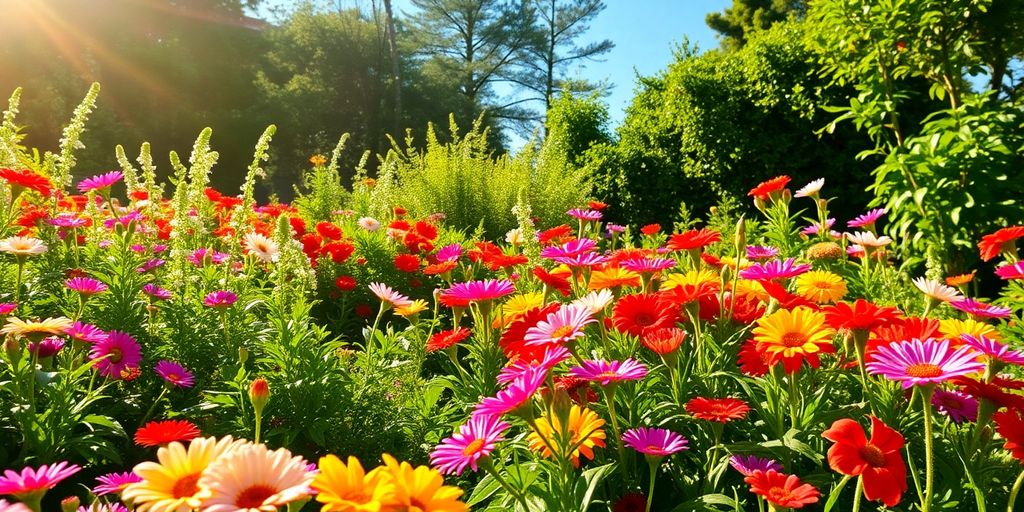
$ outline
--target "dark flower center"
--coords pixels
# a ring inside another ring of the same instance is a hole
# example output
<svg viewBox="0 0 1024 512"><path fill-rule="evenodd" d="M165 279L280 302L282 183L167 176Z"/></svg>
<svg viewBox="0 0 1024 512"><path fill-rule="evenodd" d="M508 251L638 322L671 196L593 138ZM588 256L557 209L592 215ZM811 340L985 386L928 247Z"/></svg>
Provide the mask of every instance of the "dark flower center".
<svg viewBox="0 0 1024 512"><path fill-rule="evenodd" d="M866 443L860 450L860 456L873 467L885 467L886 458L883 452L877 447L870 443Z"/></svg>
<svg viewBox="0 0 1024 512"><path fill-rule="evenodd" d="M235 506L242 508L257 508L263 505L265 500L276 493L275 489L267 485L261 484L257 484L247 488L238 494L235 500Z"/></svg>

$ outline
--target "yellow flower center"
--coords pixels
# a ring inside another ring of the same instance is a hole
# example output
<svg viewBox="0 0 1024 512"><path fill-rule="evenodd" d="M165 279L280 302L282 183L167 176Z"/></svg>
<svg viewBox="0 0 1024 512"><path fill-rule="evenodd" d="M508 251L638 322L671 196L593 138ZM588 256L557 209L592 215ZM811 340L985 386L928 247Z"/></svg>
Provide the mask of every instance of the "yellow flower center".
<svg viewBox="0 0 1024 512"><path fill-rule="evenodd" d="M818 281L813 283L814 287L818 289L825 290L829 290L832 288L832 284L826 281Z"/></svg>
<svg viewBox="0 0 1024 512"><path fill-rule="evenodd" d="M866 443L860 450L860 456L873 467L884 467L886 460L884 453L877 447L870 443Z"/></svg>
<svg viewBox="0 0 1024 512"><path fill-rule="evenodd" d="M932 378L940 376L942 373L942 369L937 365L929 363L918 363L909 365L906 369L906 374L909 376L919 378Z"/></svg>
<svg viewBox="0 0 1024 512"><path fill-rule="evenodd" d="M110 350L108 360L113 363L118 363L122 361L123 357L123 353L120 349L114 348Z"/></svg>
<svg viewBox="0 0 1024 512"><path fill-rule="evenodd" d="M807 343L808 339L807 335L803 333L799 332L790 332L782 335L782 344L788 347L797 347L802 346Z"/></svg>
<svg viewBox="0 0 1024 512"><path fill-rule="evenodd" d="M481 451L485 443L483 439L475 439L471 442L464 448L463 453L464 456L471 456Z"/></svg>
<svg viewBox="0 0 1024 512"><path fill-rule="evenodd" d="M202 473L194 473L180 478L176 481L171 491L172 496L176 499L192 497L199 491L197 483Z"/></svg>
<svg viewBox="0 0 1024 512"><path fill-rule="evenodd" d="M558 340L573 333L575 329L572 325L567 325L558 328L552 332L551 337L554 340Z"/></svg>
<svg viewBox="0 0 1024 512"><path fill-rule="evenodd" d="M776 486L768 490L767 495L768 500L774 503L786 503L793 498L793 493L785 488Z"/></svg>
<svg viewBox="0 0 1024 512"><path fill-rule="evenodd" d="M617 372L613 371L606 371L598 375L598 378L603 380L604 379L611 379L613 380L618 378L618 376Z"/></svg>
<svg viewBox="0 0 1024 512"><path fill-rule="evenodd" d="M235 499L235 506L245 509L252 508L257 508L263 505L265 500L276 493L275 489L267 485L262 484L258 484L249 487L240 492Z"/></svg>

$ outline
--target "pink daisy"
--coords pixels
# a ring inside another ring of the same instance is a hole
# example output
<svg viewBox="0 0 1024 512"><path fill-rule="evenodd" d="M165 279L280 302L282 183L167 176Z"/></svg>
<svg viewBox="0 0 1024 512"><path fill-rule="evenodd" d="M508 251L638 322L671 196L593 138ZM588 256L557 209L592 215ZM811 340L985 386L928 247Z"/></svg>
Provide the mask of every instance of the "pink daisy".
<svg viewBox="0 0 1024 512"><path fill-rule="evenodd" d="M120 378L122 371L132 367L136 367L141 360L141 348L132 336L126 333L118 331L110 331L106 339L93 344L89 356L95 363L95 368L99 371L100 375L114 379Z"/></svg>
<svg viewBox="0 0 1024 512"><path fill-rule="evenodd" d="M104 225L107 229L112 230L116 227L128 228L133 222L138 223L142 221L143 217L141 213L133 210L125 215L124 216L108 219L104 221Z"/></svg>
<svg viewBox="0 0 1024 512"><path fill-rule="evenodd" d="M48 221L52 226L67 228L73 228L82 227L88 224L88 221L84 218L80 217L76 214L70 213L62 213L55 216Z"/></svg>
<svg viewBox="0 0 1024 512"><path fill-rule="evenodd" d="M461 244L450 244L439 249L435 255L436 258L439 263L448 262L456 262L461 258L463 250Z"/></svg>
<svg viewBox="0 0 1024 512"><path fill-rule="evenodd" d="M553 258L554 263L563 264L572 267L588 267L605 264L609 261L609 257L592 252L586 252L570 256Z"/></svg>
<svg viewBox="0 0 1024 512"><path fill-rule="evenodd" d="M79 506L76 512L131 512L127 507L119 503L107 504L95 503L88 507L84 506Z"/></svg>
<svg viewBox="0 0 1024 512"><path fill-rule="evenodd" d="M581 365L570 369L569 374L582 379L598 383L603 386L607 386L613 383L626 380L641 380L647 375L647 368L641 363L632 359L622 361L584 360Z"/></svg>
<svg viewBox="0 0 1024 512"><path fill-rule="evenodd" d="M193 374L184 367L177 363L166 360L161 360L156 365L154 369L156 373L170 385L178 387L186 388L193 387L195 380Z"/></svg>
<svg viewBox="0 0 1024 512"><path fill-rule="evenodd" d="M583 328L587 325L595 322L590 308L568 305L548 314L546 318L527 330L524 339L526 345L562 344L583 336Z"/></svg>
<svg viewBox="0 0 1024 512"><path fill-rule="evenodd" d="M207 294L203 301L204 306L221 309L229 307L237 301L238 297L236 293L226 290L218 290Z"/></svg>
<svg viewBox="0 0 1024 512"><path fill-rule="evenodd" d="M519 359L502 368L497 377L497 382L501 384L507 384L513 381L529 368L536 367L549 371L559 364L569 359L572 354L568 349L560 345L553 345L546 348L543 357L541 361L527 361Z"/></svg>
<svg viewBox="0 0 1024 512"><path fill-rule="evenodd" d="M773 260L762 263L756 263L747 268L740 271L739 276L744 279L757 280L771 280L795 277L800 275L808 271L812 268L810 264L796 264L794 258L789 258L783 261L781 260Z"/></svg>
<svg viewBox="0 0 1024 512"><path fill-rule="evenodd" d="M618 234L625 232L625 226L610 223L606 225L606 230L609 235L613 235Z"/></svg>
<svg viewBox="0 0 1024 512"><path fill-rule="evenodd" d="M457 302L474 302L487 301L500 298L510 294L514 292L514 286L511 281L504 279L488 279L484 280L472 281L454 284L448 289L442 292L441 297Z"/></svg>
<svg viewBox="0 0 1024 512"><path fill-rule="evenodd" d="M38 359L43 360L54 356L64 347L65 343L62 338L54 336L50 336L38 342L33 342L29 343L28 348L31 353L35 354Z"/></svg>
<svg viewBox="0 0 1024 512"><path fill-rule="evenodd" d="M0 512L34 512L25 505L21 503L16 502L12 503L2 499L0 499Z"/></svg>
<svg viewBox="0 0 1024 512"><path fill-rule="evenodd" d="M61 481L77 473L81 468L65 461L50 465L43 465L36 469L25 467L18 473L12 470L6 470L0 480L0 495L12 495L24 502L38 501L47 490L51 489Z"/></svg>
<svg viewBox="0 0 1024 512"><path fill-rule="evenodd" d="M635 450L647 456L664 457L687 449L688 441L682 436L674 432L664 429L640 427L625 431L622 435L622 441Z"/></svg>
<svg viewBox="0 0 1024 512"><path fill-rule="evenodd" d="M159 286L155 284L150 283L143 286L142 289L143 292L150 297L159 300L166 300L170 299L172 295L170 291Z"/></svg>
<svg viewBox="0 0 1024 512"><path fill-rule="evenodd" d="M766 260L774 257L778 255L780 249L768 246L746 246L746 258L749 260Z"/></svg>
<svg viewBox="0 0 1024 512"><path fill-rule="evenodd" d="M66 328L64 332L72 338L90 344L107 340L108 334L93 325L76 321Z"/></svg>
<svg viewBox="0 0 1024 512"><path fill-rule="evenodd" d="M962 334L961 338L966 345L991 359L1011 364L1024 365L1024 353L1011 349L1006 345L998 341L989 338L983 335L977 338L969 334Z"/></svg>
<svg viewBox="0 0 1024 512"><path fill-rule="evenodd" d="M1005 280L1016 279L1024 279L1024 261L1021 261L1014 264L1010 264L1002 266L996 269L996 273L1000 278Z"/></svg>
<svg viewBox="0 0 1024 512"><path fill-rule="evenodd" d="M756 471L763 471L774 470L779 472L783 472L783 466L773 459L762 458L752 455L734 455L730 457L730 466L740 473L745 476L750 476Z"/></svg>
<svg viewBox="0 0 1024 512"><path fill-rule="evenodd" d="M544 247L541 252L541 257L553 260L557 258L568 258L589 252L596 247L597 242L591 239L585 238L570 241L559 246Z"/></svg>
<svg viewBox="0 0 1024 512"><path fill-rule="evenodd" d="M102 496L110 494L119 494L129 484L142 481L142 478L137 475L133 472L125 472L123 473L111 473L100 476L96 479L99 484L91 490L97 496Z"/></svg>
<svg viewBox="0 0 1024 512"><path fill-rule="evenodd" d="M525 405L543 383L548 373L543 367L529 367L507 387L499 392L493 397L486 397L476 406L473 412L473 416L486 415L499 416L513 411Z"/></svg>
<svg viewBox="0 0 1024 512"><path fill-rule="evenodd" d="M567 214L568 215L579 220L588 221L599 221L604 215L599 211L587 209L575 208L568 211Z"/></svg>
<svg viewBox="0 0 1024 512"><path fill-rule="evenodd" d="M633 258L621 262L620 266L626 269L642 273L651 273L665 270L674 266L676 262L674 260L665 258Z"/></svg>
<svg viewBox="0 0 1024 512"><path fill-rule="evenodd" d="M801 234L810 236L818 234L822 229L820 223L815 222L801 230ZM830 229L834 224L836 219L832 218L828 218L825 223L826 229Z"/></svg>
<svg viewBox="0 0 1024 512"><path fill-rule="evenodd" d="M230 256L230 254L218 252L214 250L205 248L198 248L191 253L186 259L194 265L194 266L201 267L208 263L218 265L227 260Z"/></svg>
<svg viewBox="0 0 1024 512"><path fill-rule="evenodd" d="M0 303L0 315L6 315L12 312L17 309L17 303Z"/></svg>
<svg viewBox="0 0 1024 512"><path fill-rule="evenodd" d="M1007 318L1011 313L1011 308L996 306L981 302L972 298L966 298L948 303L955 308L975 317L994 318Z"/></svg>
<svg viewBox="0 0 1024 512"><path fill-rule="evenodd" d="M161 266L165 263L165 260L158 258L154 258L147 261L135 270L139 273L144 273L149 272Z"/></svg>
<svg viewBox="0 0 1024 512"><path fill-rule="evenodd" d="M958 424L968 421L972 422L976 421L979 403L977 399L960 391L950 391L937 389L932 396L931 403L937 410L945 414L954 422Z"/></svg>
<svg viewBox="0 0 1024 512"><path fill-rule="evenodd" d="M847 223L848 227L853 228L870 227L880 218L887 213L886 209L882 208L880 209L873 209L866 213L855 218Z"/></svg>
<svg viewBox="0 0 1024 512"><path fill-rule="evenodd" d="M100 190L108 188L120 181L124 175L119 171L113 171L85 179L79 183L77 187L81 193L85 193L96 190Z"/></svg>
<svg viewBox="0 0 1024 512"><path fill-rule="evenodd" d="M896 342L877 348L873 361L867 363L866 368L870 373L881 375L891 380L901 381L904 390L916 385L927 385L940 383L953 378L973 373L984 371L985 365L977 361L978 354L969 346L961 346L953 352L948 341L929 338L923 341L918 339Z"/></svg>
<svg viewBox="0 0 1024 512"><path fill-rule="evenodd" d="M391 306L392 307L401 307L410 305L414 302L410 298L394 290L385 284L381 283L371 283L368 287L370 291L379 298L382 302Z"/></svg>
<svg viewBox="0 0 1024 512"><path fill-rule="evenodd" d="M430 463L442 473L460 475L468 465L475 472L478 468L477 463L482 458L489 456L499 442L503 440L503 432L511 426L507 423L500 420L498 416L491 416L473 416L464 424L452 436L445 439L436 447L430 455Z"/></svg>
<svg viewBox="0 0 1024 512"><path fill-rule="evenodd" d="M96 279L85 277L74 277L65 281L66 287L71 290L87 296L93 295L104 292L108 289L107 285Z"/></svg>

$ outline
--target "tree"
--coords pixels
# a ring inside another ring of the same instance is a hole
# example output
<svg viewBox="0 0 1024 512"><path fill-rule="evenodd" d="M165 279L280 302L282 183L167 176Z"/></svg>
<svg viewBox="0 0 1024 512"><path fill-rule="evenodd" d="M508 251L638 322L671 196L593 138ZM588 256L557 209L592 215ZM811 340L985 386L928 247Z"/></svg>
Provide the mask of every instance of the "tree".
<svg viewBox="0 0 1024 512"><path fill-rule="evenodd" d="M707 25L721 34L723 47L730 49L735 49L745 44L749 36L753 32L763 30L794 15L799 16L805 12L807 7L807 0L733 0L733 5L722 12L714 12L707 15L706 20Z"/></svg>

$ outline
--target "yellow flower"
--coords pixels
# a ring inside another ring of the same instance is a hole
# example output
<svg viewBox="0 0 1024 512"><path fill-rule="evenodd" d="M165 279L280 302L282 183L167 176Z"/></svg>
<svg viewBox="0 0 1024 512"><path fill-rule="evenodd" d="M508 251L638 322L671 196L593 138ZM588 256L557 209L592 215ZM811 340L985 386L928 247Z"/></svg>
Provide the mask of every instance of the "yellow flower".
<svg viewBox="0 0 1024 512"><path fill-rule="evenodd" d="M389 476L395 487L397 505L384 510L393 511L422 512L469 512L469 507L458 499L464 492L458 487L444 485L443 477L439 471L428 466L422 466L414 467L407 462L399 462L389 454L383 454L384 466L379 468Z"/></svg>
<svg viewBox="0 0 1024 512"><path fill-rule="evenodd" d="M28 321L22 320L16 317L9 317L4 327L0 330L0 334L9 334L26 337L52 335L60 335L64 334L65 330L72 325L72 321L65 317L48 318L41 321Z"/></svg>
<svg viewBox="0 0 1024 512"><path fill-rule="evenodd" d="M731 268L736 269L737 267L737 258L730 256L723 256L720 260L723 264ZM754 263L745 258L741 258L738 262L738 266L740 270L750 267Z"/></svg>
<svg viewBox="0 0 1024 512"><path fill-rule="evenodd" d="M963 320L953 319L940 320L940 332L944 338L951 340L958 346L961 342L961 335L966 334L970 335L976 338L983 336L993 340L999 341L1000 337L999 333L992 325L972 319Z"/></svg>
<svg viewBox="0 0 1024 512"><path fill-rule="evenodd" d="M754 300L763 302L767 302L770 298L763 286L757 281L742 279L736 281L736 293L737 297L747 300ZM731 291L732 283L726 283L726 289Z"/></svg>
<svg viewBox="0 0 1024 512"><path fill-rule="evenodd" d="M30 237L13 236L0 241L0 251L7 252L19 257L39 255L49 250L44 242L36 238Z"/></svg>
<svg viewBox="0 0 1024 512"><path fill-rule="evenodd" d="M531 432L527 439L530 449L540 452L544 457L552 457L552 453L545 442L545 439L561 452L572 449L569 455L575 465L578 466L580 454L589 459L594 459L593 447L605 447L606 435L602 428L606 422L591 410L573 404L570 410L566 427L562 428L561 421L557 415L543 417L536 420L537 431Z"/></svg>
<svg viewBox="0 0 1024 512"><path fill-rule="evenodd" d="M358 512L380 512L383 507L397 504L394 485L382 467L367 473L355 457L349 456L347 465L333 454L321 458L319 462L319 472L311 484L312 489L319 491L315 500L324 504L321 511Z"/></svg>
<svg viewBox="0 0 1024 512"><path fill-rule="evenodd" d="M309 158L309 162L314 166L319 167L324 165L327 161L326 156L319 154L315 154Z"/></svg>
<svg viewBox="0 0 1024 512"><path fill-rule="evenodd" d="M122 494L122 500L134 502L137 512L185 512L199 508L211 493L198 485L200 478L209 465L220 456L238 447L242 442L228 436L219 440L214 437L193 439L187 449L179 442L173 442L159 449L157 455L159 462L147 461L136 465L133 470L143 480L127 485Z"/></svg>
<svg viewBox="0 0 1024 512"><path fill-rule="evenodd" d="M638 273L619 267L611 267L606 269L595 271L591 274L588 286L588 290L599 290L609 288L615 288L624 286L633 287L639 287L641 284L641 278Z"/></svg>
<svg viewBox="0 0 1024 512"><path fill-rule="evenodd" d="M673 273L666 276L660 289L669 290L681 286L686 286L697 287L705 283L707 283L717 288L720 282L720 277L718 273L707 269L702 269L698 270L691 270L685 273Z"/></svg>
<svg viewBox="0 0 1024 512"><path fill-rule="evenodd" d="M409 317L420 313L428 309L428 305L426 301L421 299L413 300L410 304L403 306L395 307L395 313L403 317Z"/></svg>
<svg viewBox="0 0 1024 512"><path fill-rule="evenodd" d="M513 295L502 305L500 311L501 313L500 318L494 320L494 327L499 328L507 326L521 317L530 310L541 307L544 301L544 294L540 291L532 292Z"/></svg>
<svg viewBox="0 0 1024 512"><path fill-rule="evenodd" d="M797 307L791 311L782 309L766 317L760 318L757 322L757 327L753 330L754 340L770 355L780 354L787 358L797 355L814 354L831 344L831 339L834 333L833 329L825 325L826 319L825 315L805 307Z"/></svg>
<svg viewBox="0 0 1024 512"><path fill-rule="evenodd" d="M847 286L842 277L832 272L819 270L813 270L798 276L795 282L798 295L802 297L820 304L828 303L837 301L843 298L847 292Z"/></svg>

